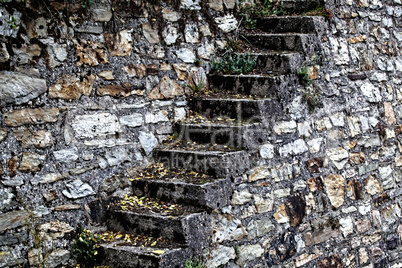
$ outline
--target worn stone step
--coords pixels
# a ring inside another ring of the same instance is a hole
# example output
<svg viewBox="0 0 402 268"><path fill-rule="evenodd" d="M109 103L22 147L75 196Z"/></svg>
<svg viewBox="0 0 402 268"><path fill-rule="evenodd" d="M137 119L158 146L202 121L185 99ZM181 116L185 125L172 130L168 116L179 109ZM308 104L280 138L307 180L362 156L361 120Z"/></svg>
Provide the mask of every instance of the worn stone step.
<svg viewBox="0 0 402 268"><path fill-rule="evenodd" d="M179 248L181 247L173 248L147 247L138 247L127 245L121 245L117 242L112 242L114 243L101 244L99 250L100 258L102 261L102 265L104 265L115 268L175 268L184 267L186 260L192 257L193 253L187 248Z"/></svg>
<svg viewBox="0 0 402 268"><path fill-rule="evenodd" d="M282 107L277 99L265 98L258 99L248 98L233 98L203 97L188 99L188 105L191 110L209 118L226 117L233 119L240 122L246 122L251 123L274 119L283 115Z"/></svg>
<svg viewBox="0 0 402 268"><path fill-rule="evenodd" d="M317 7L325 5L323 4L325 3L321 0L281 0L280 3L281 7L285 10L286 10L288 14L299 14L305 11L313 10Z"/></svg>
<svg viewBox="0 0 402 268"><path fill-rule="evenodd" d="M173 176L170 178L140 178L133 181L132 182L133 193L137 195L146 195L164 201L169 201L181 204L190 204L194 206L210 209L218 209L227 206L230 200L232 191L230 179L213 179L208 177L204 178L196 177L192 173L187 171L188 174L186 178L182 178Z"/></svg>
<svg viewBox="0 0 402 268"><path fill-rule="evenodd" d="M318 16L272 16L270 17L258 18L256 24L258 29L268 33L291 33L318 34L322 32L325 28L326 22L324 17Z"/></svg>
<svg viewBox="0 0 402 268"><path fill-rule="evenodd" d="M287 104L296 90L299 82L297 75L293 74L276 76L272 75L223 75L215 74L213 75L209 75L209 79L210 87L216 90L246 95L271 98L277 98Z"/></svg>
<svg viewBox="0 0 402 268"><path fill-rule="evenodd" d="M287 33L256 33L252 34L245 34L241 36L252 44L259 47L266 49L277 51L296 51L304 53L306 55L312 55L320 50L319 43L319 39L317 35L313 34Z"/></svg>
<svg viewBox="0 0 402 268"><path fill-rule="evenodd" d="M256 149L260 144L253 137L260 135L264 130L261 123L255 123L244 121L243 122L233 121L227 118L219 118L220 120L197 122L197 120L185 122L177 122L174 126L175 133L178 133L178 139L184 140L188 143L195 142L201 144L217 144L232 147L239 148Z"/></svg>
<svg viewBox="0 0 402 268"><path fill-rule="evenodd" d="M270 73L280 75L287 74L296 73L301 66L303 62L303 58L301 54L297 52L267 52L263 53L250 53L251 57L256 56L257 58L257 71L263 73Z"/></svg>
<svg viewBox="0 0 402 268"><path fill-rule="evenodd" d="M125 233L146 235L153 237L159 237L190 248L194 250L201 250L206 244L211 233L210 216L205 212L198 208L175 204L171 204L165 207L164 203L158 200L157 204L161 206L161 211L157 212L140 210L140 211L129 208L124 210L114 207L108 210L106 224L108 230ZM154 206L144 202L143 207Z"/></svg>
<svg viewBox="0 0 402 268"><path fill-rule="evenodd" d="M237 151L225 151L223 148L218 150L207 146L204 148L198 145L190 146L192 145L188 145L181 148L178 146L164 147L162 146L154 150L154 155L155 161L161 163L170 168L180 168L205 173L209 175L215 176L218 178L226 178L230 177L234 178L243 175L250 167L249 153L243 150Z"/></svg>

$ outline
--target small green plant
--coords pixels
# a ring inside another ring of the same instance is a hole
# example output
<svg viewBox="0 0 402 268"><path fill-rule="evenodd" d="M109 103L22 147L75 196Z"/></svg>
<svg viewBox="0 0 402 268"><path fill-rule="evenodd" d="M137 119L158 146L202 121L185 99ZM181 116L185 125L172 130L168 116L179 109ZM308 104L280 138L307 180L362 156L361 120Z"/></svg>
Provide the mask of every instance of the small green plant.
<svg viewBox="0 0 402 268"><path fill-rule="evenodd" d="M196 92L200 92L204 89L205 85L204 79L201 75L201 78L199 82L197 83L195 80L193 85L189 84L191 85L187 85L185 86L189 88L193 91Z"/></svg>
<svg viewBox="0 0 402 268"><path fill-rule="evenodd" d="M252 30L256 29L256 25L257 21L254 19L248 18L244 20L244 25L247 29Z"/></svg>
<svg viewBox="0 0 402 268"><path fill-rule="evenodd" d="M253 57L248 54L227 54L219 59L211 61L211 68L212 72L219 73L221 72L227 74L244 74L252 72L256 68L257 64L257 57Z"/></svg>
<svg viewBox="0 0 402 268"><path fill-rule="evenodd" d="M333 16L331 9L327 9L323 6L319 6L311 10L308 10L302 13L302 15L307 16L322 16L328 19L331 19Z"/></svg>
<svg viewBox="0 0 402 268"><path fill-rule="evenodd" d="M303 101L306 102L309 108L310 112L313 112L315 108L322 107L323 104L321 99L321 95L318 90L313 88L308 88L303 94Z"/></svg>
<svg viewBox="0 0 402 268"><path fill-rule="evenodd" d="M91 4L95 3L94 1L90 0L81 0L81 6L84 10L86 8Z"/></svg>
<svg viewBox="0 0 402 268"><path fill-rule="evenodd" d="M19 26L16 25L16 19L13 15L7 23L9 25L11 25L9 26L13 28L11 29L15 29Z"/></svg>
<svg viewBox="0 0 402 268"><path fill-rule="evenodd" d="M298 69L297 72L298 77L302 84L306 85L310 85L313 81L309 76L309 70L308 66L304 65Z"/></svg>
<svg viewBox="0 0 402 268"><path fill-rule="evenodd" d="M78 262L84 263L89 263L96 262L98 259L98 250L99 246L98 244L100 241L100 237L97 235L93 234L90 230L82 229L81 233L78 236L72 247L73 247L74 253L76 254Z"/></svg>
<svg viewBox="0 0 402 268"><path fill-rule="evenodd" d="M274 16L280 16L287 15L287 11L284 8L281 2L277 1L278 2L275 2L271 0L264 0L257 2L255 5L251 6L247 6L242 9L242 12L254 17L263 17L276 15Z"/></svg>
<svg viewBox="0 0 402 268"><path fill-rule="evenodd" d="M185 268L203 268L207 267L203 264L202 260L201 262L198 258L194 258L186 260L185 264Z"/></svg>

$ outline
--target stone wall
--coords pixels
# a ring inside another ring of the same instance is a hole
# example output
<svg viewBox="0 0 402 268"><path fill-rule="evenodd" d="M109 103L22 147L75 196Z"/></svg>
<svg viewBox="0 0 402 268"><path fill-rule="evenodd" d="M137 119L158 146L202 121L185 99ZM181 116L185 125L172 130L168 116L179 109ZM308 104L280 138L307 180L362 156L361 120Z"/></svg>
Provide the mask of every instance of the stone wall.
<svg viewBox="0 0 402 268"><path fill-rule="evenodd" d="M402 252L401 248L402 230L401 209L402 203L401 136L401 79L402 75L401 40L401 1L338 0L340 1L327 1L325 5L332 17L327 20L327 30L322 39L322 53L311 57L306 61L313 84L299 88L299 94L288 107L288 118L273 125L270 142L260 147L260 162L256 168L238 179L230 206L214 214L214 249L205 251L209 265L215 267L223 264L232 267L402 267ZM306 102L308 96L315 97L321 98L309 108Z"/></svg>
<svg viewBox="0 0 402 268"><path fill-rule="evenodd" d="M69 242L77 228L91 223L90 212L93 203L110 195L121 196L130 191L128 178L118 175L128 169L152 162L151 150L163 139L172 134L172 122L187 115L185 85L210 68L208 62L218 48L224 48L227 34L233 34L238 22L232 15L236 2L229 0L204 2L197 0L165 1L114 1L100 0L83 8L80 3L57 1L10 1L1 2L0 15L0 104L2 111L0 118L0 268L22 263L34 265L36 253L21 242L32 228L24 224L29 220L41 218L40 229L49 241L49 266L54 267L67 262L71 255ZM402 6L400 1L327 1L326 8L331 10L332 18L327 20L327 31L322 38L322 54L305 61L315 82L307 87L300 86L297 96L287 108L287 119L271 126L270 143L261 146L258 166L235 181L232 205L213 213L214 231L211 248L205 250L204 256L209 267L303 267L402 267L401 243L402 235L401 207L402 151L399 139L402 132L401 85L402 59L400 55L402 30L401 24ZM320 92L322 105L311 111L303 99L313 92Z"/></svg>
<svg viewBox="0 0 402 268"><path fill-rule="evenodd" d="M53 267L69 258L71 246L68 242L74 235L74 231L91 223L89 216L92 203L111 195L122 196L130 191L128 177L118 176L129 168L143 166L152 161L151 151L163 139L173 134L172 123L186 116L185 85L191 84L194 76L203 75L216 48L225 46L226 33L232 31L238 24L232 14L235 4L232 0L219 1L209 4L198 0L166 1L111 1L105 0L87 1L7 0L0 3L0 105L1 109L0 126L0 267L19 264L27 265L27 250L34 247L31 240L28 246L24 245L16 238L16 234L27 241L26 233L34 230L25 223L38 218L49 227L40 227L53 238L49 243L49 266ZM34 251L30 251L29 265L34 265L35 259ZM85 8L80 3L88 4Z"/></svg>

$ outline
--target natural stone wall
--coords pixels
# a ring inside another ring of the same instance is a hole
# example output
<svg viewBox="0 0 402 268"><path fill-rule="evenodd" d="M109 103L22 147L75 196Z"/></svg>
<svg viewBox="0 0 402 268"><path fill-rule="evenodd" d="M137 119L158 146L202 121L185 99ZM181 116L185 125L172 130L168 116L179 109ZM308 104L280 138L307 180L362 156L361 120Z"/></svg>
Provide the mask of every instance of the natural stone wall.
<svg viewBox="0 0 402 268"><path fill-rule="evenodd" d="M25 245L19 240L27 240L30 229L25 223L41 217L40 229L49 244L48 266L54 267L70 261L70 241L77 227L92 223L93 204L111 195L121 196L130 191L128 179L118 175L127 169L140 166L152 161L151 152L160 141L172 134L172 122L186 116L185 85L193 82L193 76L209 70L209 60L218 48L224 48L227 34L232 35L238 23L233 14L237 5L234 0L212 1L187 0L175 1L112 1L100 0L84 9L79 3L68 5L62 1L2 1L0 11L0 148L0 267L35 263L36 251L27 252L33 245ZM300 89L295 98L287 108L287 118L270 126L270 142L259 147L260 157L257 167L235 180L235 188L230 206L213 212L213 234L211 248L205 250L204 256L209 267L356 267L402 267L401 179L402 171L400 136L402 132L401 86L402 60L400 55L402 30L401 25L402 6L400 1L347 1L326 2L332 14L321 40L322 53L307 61L314 84ZM323 106L310 111L302 96L315 91L320 92Z"/></svg>
<svg viewBox="0 0 402 268"><path fill-rule="evenodd" d="M74 231L91 223L90 214L96 218L96 201L104 199L111 195L122 196L131 191L128 179L119 175L129 168L144 166L152 160L151 152L160 141L173 134L172 123L185 117L187 112L184 85L192 83L194 75L203 74L216 48L225 47L226 33L237 27L237 21L233 16L235 0L216 1L209 3L198 1L117 1L97 0L85 7L81 7L81 1L34 0L30 1L6 0L0 4L0 124L0 267L34 265L37 253L30 251L29 260L27 250L33 248L32 241L25 245L15 237L29 240L28 233L34 230L25 223L31 221L26 211L33 212L32 219L42 218L35 224L50 236L48 266L55 267L69 259L71 247L68 241L72 239Z"/></svg>
<svg viewBox="0 0 402 268"><path fill-rule="evenodd" d="M402 267L402 221L401 217L402 195L401 145L400 140L402 119L401 106L401 15L402 7L400 1L343 1L328 1L324 4L333 16L327 20L327 30L321 38L322 53L306 60L310 77L315 80L312 85L300 87L298 95L288 107L287 118L271 126L270 142L261 146L258 166L238 179L230 206L213 215L215 249L204 251L212 268L224 264L231 267ZM319 92L323 107L318 106L312 111L304 101L310 92Z"/></svg>

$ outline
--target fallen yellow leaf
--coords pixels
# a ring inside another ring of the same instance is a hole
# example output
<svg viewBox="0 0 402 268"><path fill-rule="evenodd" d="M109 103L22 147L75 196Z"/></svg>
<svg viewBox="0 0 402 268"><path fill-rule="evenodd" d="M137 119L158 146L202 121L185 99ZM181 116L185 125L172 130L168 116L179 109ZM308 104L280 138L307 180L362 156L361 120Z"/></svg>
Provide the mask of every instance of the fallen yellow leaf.
<svg viewBox="0 0 402 268"><path fill-rule="evenodd" d="M152 252L152 253L160 255L164 254L166 252L163 250L155 250L153 251Z"/></svg>

